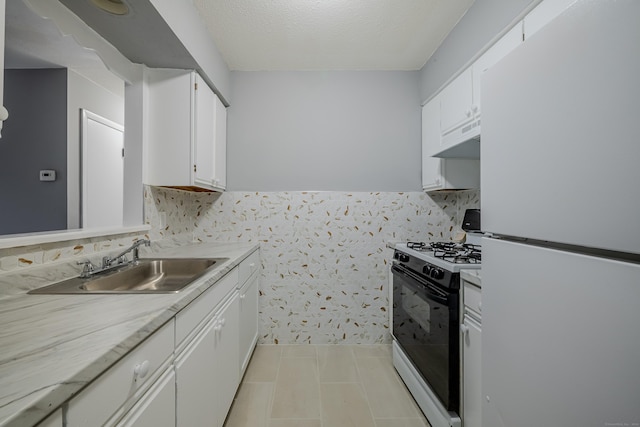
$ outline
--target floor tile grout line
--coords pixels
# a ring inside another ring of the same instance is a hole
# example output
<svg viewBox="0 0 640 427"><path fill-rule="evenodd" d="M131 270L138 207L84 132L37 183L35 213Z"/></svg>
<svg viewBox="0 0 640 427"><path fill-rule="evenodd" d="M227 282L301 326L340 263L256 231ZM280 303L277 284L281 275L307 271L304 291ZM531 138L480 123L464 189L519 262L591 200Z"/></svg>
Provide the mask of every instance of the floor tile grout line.
<svg viewBox="0 0 640 427"><path fill-rule="evenodd" d="M320 427L325 427L324 417L323 406L322 392L320 382L320 359L318 349L318 347L314 345L314 347L316 358L316 362L317 388L319 399L319 408Z"/></svg>
<svg viewBox="0 0 640 427"><path fill-rule="evenodd" d="M367 406L368 411L370 416L372 421L373 419L374 426L378 426L374 416L369 398L364 386L362 374L360 370L360 365L358 362L359 358L356 355L355 349L353 347L351 350L354 361L356 368L356 373L358 380L358 387L362 393Z"/></svg>
<svg viewBox="0 0 640 427"><path fill-rule="evenodd" d="M280 373L280 368L282 360L282 355L283 351L281 347L278 350L279 355L278 358L278 364L275 377L273 383L272 391L270 397L266 417L267 423L267 427L271 424L273 406L276 394L277 381Z"/></svg>

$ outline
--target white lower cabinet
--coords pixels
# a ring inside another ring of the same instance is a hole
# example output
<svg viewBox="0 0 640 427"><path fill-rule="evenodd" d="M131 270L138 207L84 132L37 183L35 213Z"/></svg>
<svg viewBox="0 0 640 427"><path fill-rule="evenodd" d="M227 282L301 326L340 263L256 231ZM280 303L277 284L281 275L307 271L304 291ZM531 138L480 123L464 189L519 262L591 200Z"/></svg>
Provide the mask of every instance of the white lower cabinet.
<svg viewBox="0 0 640 427"><path fill-rule="evenodd" d="M175 417L176 413L175 404L176 395L175 376L173 369L169 368L162 376L145 394L117 425L124 427L165 427L175 426Z"/></svg>
<svg viewBox="0 0 640 427"><path fill-rule="evenodd" d="M464 382L464 405L463 418L465 427L481 427L482 418L481 411L481 326L471 318L465 317L464 325L467 330L465 337L465 344L463 350Z"/></svg>
<svg viewBox="0 0 640 427"><path fill-rule="evenodd" d="M77 396L69 402L65 423L67 427L98 425L114 425L141 399L146 399L150 390L165 370L171 367L174 347L174 323L172 319L93 382Z"/></svg>
<svg viewBox="0 0 640 427"><path fill-rule="evenodd" d="M463 406L462 417L464 427L482 427L482 417L481 408L482 400L481 377L481 315L480 288L463 280L464 310L463 321L461 325L462 337L463 396Z"/></svg>
<svg viewBox="0 0 640 427"><path fill-rule="evenodd" d="M259 252L256 251L240 265L246 265L250 268L247 272L241 271L240 277L239 298L239 318L240 316L239 335L240 376L241 378L246 370L256 344L258 336L258 308L259 286Z"/></svg>
<svg viewBox="0 0 640 427"><path fill-rule="evenodd" d="M217 426L222 427L226 417L231 407L232 402L240 382L239 337L239 300L236 293L231 301L223 308L219 315L218 320L214 365L214 372L215 378L214 383L217 389L218 393L216 405L218 409Z"/></svg>
<svg viewBox="0 0 640 427"><path fill-rule="evenodd" d="M215 356L215 333L216 319L212 319L201 333L182 354L175 363L177 396L176 403L177 426L196 426L206 424L213 426L217 425L218 412L215 404L217 388L214 371L212 366ZM210 365L211 369L203 368Z"/></svg>
<svg viewBox="0 0 640 427"><path fill-rule="evenodd" d="M222 426L234 397L239 381L238 337L239 311L238 295L234 293L221 309L216 311L201 331L177 358L175 366L176 374L176 416L178 426Z"/></svg>
<svg viewBox="0 0 640 427"><path fill-rule="evenodd" d="M177 315L99 377L78 395L66 404L66 411L59 409L40 424L47 427L67 427L100 425L137 427L222 426L229 411L243 372L257 341L259 251L255 251L182 310Z"/></svg>

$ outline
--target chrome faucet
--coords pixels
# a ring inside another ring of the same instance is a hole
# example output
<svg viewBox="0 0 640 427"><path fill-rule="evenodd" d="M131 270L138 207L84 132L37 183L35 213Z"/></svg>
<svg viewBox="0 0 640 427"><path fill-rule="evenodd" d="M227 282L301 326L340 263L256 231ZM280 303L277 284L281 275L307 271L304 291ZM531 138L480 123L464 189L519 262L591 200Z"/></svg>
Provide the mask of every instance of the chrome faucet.
<svg viewBox="0 0 640 427"><path fill-rule="evenodd" d="M150 240L146 239L140 239L135 241L131 246L120 253L112 257L103 257L102 262L102 269L104 269L112 266L113 262L116 261L116 265L124 264L128 262L126 256L127 253L132 252L133 254L133 258L131 262L136 262L139 258L139 248L141 245L150 246Z"/></svg>
<svg viewBox="0 0 640 427"><path fill-rule="evenodd" d="M130 247L118 254L112 257L106 256L102 258L102 264L101 268L97 268L91 261L78 262L78 265L83 265L83 269L80 275L81 278L88 278L94 275L113 270L122 266L122 265L135 263L139 258L139 247L143 245L150 246L151 242L147 239L139 239L133 243ZM127 261L126 253L132 252L133 256L131 261Z"/></svg>

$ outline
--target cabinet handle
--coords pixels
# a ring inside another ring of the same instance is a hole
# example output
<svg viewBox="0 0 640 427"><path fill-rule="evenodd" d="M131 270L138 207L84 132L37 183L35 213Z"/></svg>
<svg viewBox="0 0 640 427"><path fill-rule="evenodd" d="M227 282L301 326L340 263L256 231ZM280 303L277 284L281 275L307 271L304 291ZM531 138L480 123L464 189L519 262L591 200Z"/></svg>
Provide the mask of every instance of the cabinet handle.
<svg viewBox="0 0 640 427"><path fill-rule="evenodd" d="M469 329L467 325L463 324L461 324L460 326L460 330L465 336L468 333Z"/></svg>
<svg viewBox="0 0 640 427"><path fill-rule="evenodd" d="M221 331L222 327L222 326L219 321L214 327L214 331L218 332Z"/></svg>
<svg viewBox="0 0 640 427"><path fill-rule="evenodd" d="M221 326L224 326L226 323L226 319L224 318L222 318L219 323L220 323Z"/></svg>
<svg viewBox="0 0 640 427"><path fill-rule="evenodd" d="M134 368L134 378L138 377L142 379L143 378L148 374L149 370L150 363L147 359L141 363L137 364Z"/></svg>
<svg viewBox="0 0 640 427"><path fill-rule="evenodd" d="M246 298L246 294L241 294L239 298L242 300Z"/></svg>
<svg viewBox="0 0 640 427"><path fill-rule="evenodd" d="M478 106L476 105L472 105L471 107L471 111L474 113L476 113L478 110Z"/></svg>
<svg viewBox="0 0 640 427"><path fill-rule="evenodd" d="M482 304L480 300L477 305L478 310L481 311L482 311Z"/></svg>
<svg viewBox="0 0 640 427"><path fill-rule="evenodd" d="M472 113L471 109L467 109L465 112L465 113L467 117L471 117Z"/></svg>

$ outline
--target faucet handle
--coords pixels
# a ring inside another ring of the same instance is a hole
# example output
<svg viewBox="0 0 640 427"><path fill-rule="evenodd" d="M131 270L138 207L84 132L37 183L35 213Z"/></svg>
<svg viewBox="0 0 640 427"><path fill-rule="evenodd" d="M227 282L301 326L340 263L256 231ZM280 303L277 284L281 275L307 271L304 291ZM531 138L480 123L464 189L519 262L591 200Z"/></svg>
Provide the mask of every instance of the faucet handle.
<svg viewBox="0 0 640 427"><path fill-rule="evenodd" d="M94 266L90 260L87 260L82 262L78 261L76 265L83 265L83 268L80 276L84 278L89 277L96 267Z"/></svg>

